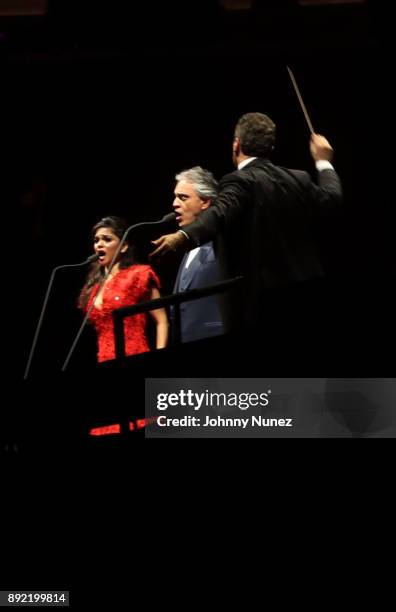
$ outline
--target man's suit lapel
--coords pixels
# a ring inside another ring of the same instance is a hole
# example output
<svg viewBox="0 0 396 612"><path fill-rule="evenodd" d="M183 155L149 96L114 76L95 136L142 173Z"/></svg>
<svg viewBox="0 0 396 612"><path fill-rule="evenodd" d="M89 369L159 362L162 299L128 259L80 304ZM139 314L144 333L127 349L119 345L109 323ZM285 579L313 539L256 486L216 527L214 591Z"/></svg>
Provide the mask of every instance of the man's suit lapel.
<svg viewBox="0 0 396 612"><path fill-rule="evenodd" d="M188 253L186 253L183 258L181 262L179 267L177 276L176 278L173 292L176 293L180 292L180 288L182 279L183 272L185 271L185 266L187 261L188 255Z"/></svg>
<svg viewBox="0 0 396 612"><path fill-rule="evenodd" d="M188 257L188 252L184 257L180 265L175 284L174 292L186 291L191 285L194 279L199 272L213 248L212 243L201 246L199 251L190 264L187 270L185 268Z"/></svg>
<svg viewBox="0 0 396 612"><path fill-rule="evenodd" d="M196 277L201 271L208 257L213 251L213 243L209 243L206 245L201 246L199 251L191 263L186 273L185 284L185 290L189 288L193 281Z"/></svg>
<svg viewBox="0 0 396 612"><path fill-rule="evenodd" d="M201 248L200 251L196 254L194 258L190 264L187 270L185 270L185 260L183 263L183 268L180 281L180 286L182 291L186 291L190 286L196 274L201 266L200 258L200 254Z"/></svg>

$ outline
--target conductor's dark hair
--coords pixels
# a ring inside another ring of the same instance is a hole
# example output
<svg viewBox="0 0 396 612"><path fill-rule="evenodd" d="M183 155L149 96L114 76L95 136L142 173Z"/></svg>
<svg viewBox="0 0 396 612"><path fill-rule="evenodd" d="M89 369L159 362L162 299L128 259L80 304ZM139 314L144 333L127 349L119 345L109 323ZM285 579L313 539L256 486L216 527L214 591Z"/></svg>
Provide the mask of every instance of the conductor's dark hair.
<svg viewBox="0 0 396 612"><path fill-rule="evenodd" d="M239 138L242 151L245 155L257 157L268 157L274 149L276 138L276 125L267 115L255 112L256 113L247 113L240 118L236 126L234 136Z"/></svg>

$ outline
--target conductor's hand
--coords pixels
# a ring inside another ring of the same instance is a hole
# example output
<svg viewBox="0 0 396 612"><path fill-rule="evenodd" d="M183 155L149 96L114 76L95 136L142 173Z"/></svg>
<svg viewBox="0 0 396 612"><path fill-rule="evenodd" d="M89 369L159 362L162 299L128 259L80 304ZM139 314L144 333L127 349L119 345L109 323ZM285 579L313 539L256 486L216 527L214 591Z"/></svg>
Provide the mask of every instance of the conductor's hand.
<svg viewBox="0 0 396 612"><path fill-rule="evenodd" d="M332 162L334 156L334 152L330 144L327 139L323 136L318 134L312 134L310 144L310 149L312 157L315 161L324 160Z"/></svg>
<svg viewBox="0 0 396 612"><path fill-rule="evenodd" d="M188 240L182 232L178 231L178 232L161 236L159 239L152 241L152 243L157 247L154 251L149 254L149 259L160 257L170 252L182 251L183 250L188 251Z"/></svg>

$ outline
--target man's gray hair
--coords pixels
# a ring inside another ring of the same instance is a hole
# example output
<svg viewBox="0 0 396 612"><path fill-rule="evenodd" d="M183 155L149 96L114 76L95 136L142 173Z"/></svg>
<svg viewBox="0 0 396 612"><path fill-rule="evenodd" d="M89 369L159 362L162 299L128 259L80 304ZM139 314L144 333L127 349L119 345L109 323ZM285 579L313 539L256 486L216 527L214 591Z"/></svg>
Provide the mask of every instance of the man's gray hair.
<svg viewBox="0 0 396 612"><path fill-rule="evenodd" d="M176 182L184 181L190 184L192 184L200 199L215 198L218 193L218 183L212 173L199 166L197 166L190 169L183 171L176 175Z"/></svg>

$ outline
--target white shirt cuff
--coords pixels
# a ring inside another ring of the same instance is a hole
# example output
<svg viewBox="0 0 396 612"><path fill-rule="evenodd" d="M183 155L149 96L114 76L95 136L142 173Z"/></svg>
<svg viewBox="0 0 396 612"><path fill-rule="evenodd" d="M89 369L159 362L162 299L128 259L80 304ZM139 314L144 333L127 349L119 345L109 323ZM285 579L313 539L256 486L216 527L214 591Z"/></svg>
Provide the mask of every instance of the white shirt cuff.
<svg viewBox="0 0 396 612"><path fill-rule="evenodd" d="M319 172L327 169L334 170L334 168L332 164L329 161L325 160L320 160L316 161L316 167Z"/></svg>

